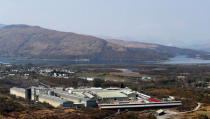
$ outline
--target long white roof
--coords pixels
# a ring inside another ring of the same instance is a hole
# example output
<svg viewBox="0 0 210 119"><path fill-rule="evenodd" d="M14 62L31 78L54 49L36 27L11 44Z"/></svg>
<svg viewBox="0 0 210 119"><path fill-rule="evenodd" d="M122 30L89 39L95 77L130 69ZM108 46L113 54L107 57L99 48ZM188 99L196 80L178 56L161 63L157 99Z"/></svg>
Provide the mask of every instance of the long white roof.
<svg viewBox="0 0 210 119"><path fill-rule="evenodd" d="M101 98L126 98L127 96L126 95L116 91L117 92L113 91L108 91L110 92L97 92L96 95Z"/></svg>

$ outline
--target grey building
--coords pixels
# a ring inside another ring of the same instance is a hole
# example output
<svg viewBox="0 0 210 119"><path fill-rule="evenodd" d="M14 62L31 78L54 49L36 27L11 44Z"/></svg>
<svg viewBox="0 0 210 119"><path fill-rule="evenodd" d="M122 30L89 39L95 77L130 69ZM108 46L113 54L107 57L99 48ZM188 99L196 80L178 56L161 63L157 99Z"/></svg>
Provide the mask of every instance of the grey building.
<svg viewBox="0 0 210 119"><path fill-rule="evenodd" d="M40 94L38 97L39 102L45 103L43 102L48 103L54 107L73 107L73 102L71 101L67 101L69 100L62 99L58 97L48 95Z"/></svg>
<svg viewBox="0 0 210 119"><path fill-rule="evenodd" d="M83 97L81 97L74 95L64 92L60 92L56 91L55 94L61 98L67 100L74 102L76 104L83 104L85 108L86 107L96 107L97 106L96 101L96 100Z"/></svg>

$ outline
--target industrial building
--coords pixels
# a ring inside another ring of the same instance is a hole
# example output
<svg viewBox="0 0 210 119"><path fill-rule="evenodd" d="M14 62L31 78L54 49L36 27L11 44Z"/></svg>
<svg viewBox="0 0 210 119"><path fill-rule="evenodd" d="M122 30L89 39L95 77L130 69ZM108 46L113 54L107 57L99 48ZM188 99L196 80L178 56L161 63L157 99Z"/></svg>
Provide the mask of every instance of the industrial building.
<svg viewBox="0 0 210 119"><path fill-rule="evenodd" d="M58 97L48 95L40 94L39 97L39 102L46 103L48 103L54 107L73 107L73 102L63 99L62 99Z"/></svg>
<svg viewBox="0 0 210 119"><path fill-rule="evenodd" d="M91 92L96 96L96 97L99 103L113 103L115 101L127 101L129 100L128 96L122 93L117 91L107 90L98 90L96 91Z"/></svg>
<svg viewBox="0 0 210 119"><path fill-rule="evenodd" d="M14 87L10 89L10 94L30 100L35 101L48 103L53 106L56 107L93 107L91 108L99 107L99 109L124 109L152 107L167 107L178 106L182 104L180 101L170 100L161 100L136 91L134 91L128 88L106 88L108 89L97 88L91 87L93 88L79 88L75 89L70 87L71 88L56 87L58 88L34 87L34 86L27 89L19 88Z"/></svg>
<svg viewBox="0 0 210 119"><path fill-rule="evenodd" d="M18 88L15 87L11 88L10 89L10 94L13 95L17 96L18 97L26 98L26 90L22 88Z"/></svg>
<svg viewBox="0 0 210 119"><path fill-rule="evenodd" d="M61 92L55 91L55 94L61 98L66 100L74 102L75 107L76 106L89 107L97 107L96 100L88 98L81 96L80 97L76 95L71 94L64 92L63 92L59 91Z"/></svg>

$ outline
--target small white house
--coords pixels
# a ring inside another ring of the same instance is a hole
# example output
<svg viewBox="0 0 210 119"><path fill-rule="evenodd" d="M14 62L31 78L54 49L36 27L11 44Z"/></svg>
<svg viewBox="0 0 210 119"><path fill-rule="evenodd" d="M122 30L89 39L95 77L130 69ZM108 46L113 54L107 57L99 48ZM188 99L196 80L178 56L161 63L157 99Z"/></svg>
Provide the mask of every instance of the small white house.
<svg viewBox="0 0 210 119"><path fill-rule="evenodd" d="M89 81L93 81L95 79L92 77L87 77L86 80Z"/></svg>
<svg viewBox="0 0 210 119"><path fill-rule="evenodd" d="M151 80L153 78L149 77L142 77L142 80Z"/></svg>
<svg viewBox="0 0 210 119"><path fill-rule="evenodd" d="M9 74L9 76L15 76L15 74Z"/></svg>

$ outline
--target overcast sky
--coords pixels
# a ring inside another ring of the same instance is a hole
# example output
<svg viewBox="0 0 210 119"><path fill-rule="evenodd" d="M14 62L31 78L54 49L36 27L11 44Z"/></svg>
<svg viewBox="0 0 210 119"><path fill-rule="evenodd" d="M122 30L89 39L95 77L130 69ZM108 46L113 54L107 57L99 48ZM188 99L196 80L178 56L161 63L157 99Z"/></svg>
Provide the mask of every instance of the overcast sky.
<svg viewBox="0 0 210 119"><path fill-rule="evenodd" d="M92 35L103 36L101 37L119 38L129 40L133 40L171 45L187 46L192 44L201 43L206 41L210 41L210 0L0 0L0 23L5 24L24 24L41 26L46 28Z"/></svg>

